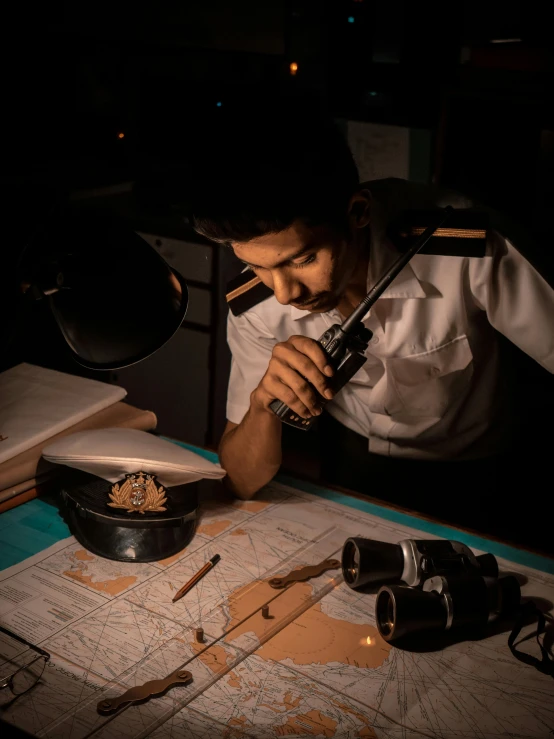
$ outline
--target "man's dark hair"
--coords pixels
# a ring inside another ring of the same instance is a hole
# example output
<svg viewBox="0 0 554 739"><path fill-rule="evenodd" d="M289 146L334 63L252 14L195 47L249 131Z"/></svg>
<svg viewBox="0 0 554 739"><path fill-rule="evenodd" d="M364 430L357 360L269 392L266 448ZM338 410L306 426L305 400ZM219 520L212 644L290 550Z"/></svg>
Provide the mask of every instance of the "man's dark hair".
<svg viewBox="0 0 554 739"><path fill-rule="evenodd" d="M299 219L309 226L328 225L342 232L346 226L348 203L359 182L357 167L343 135L333 119L313 101L281 96L273 100L256 100L248 107L237 104L221 109L221 117L215 126L206 127L192 144L193 156L190 187L189 222L197 232L212 240L224 243L248 241L265 234L280 232Z"/></svg>

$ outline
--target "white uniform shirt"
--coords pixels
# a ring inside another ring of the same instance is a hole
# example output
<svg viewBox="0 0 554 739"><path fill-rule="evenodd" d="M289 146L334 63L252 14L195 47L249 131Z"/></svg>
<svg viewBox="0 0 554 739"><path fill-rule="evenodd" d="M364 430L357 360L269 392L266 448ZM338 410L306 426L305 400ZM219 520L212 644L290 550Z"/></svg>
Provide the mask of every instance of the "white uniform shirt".
<svg viewBox="0 0 554 739"><path fill-rule="evenodd" d="M425 459L481 457L502 449L504 441L498 338L495 328L549 371L554 373L554 291L507 238L492 230L484 258L454 257L416 254L376 302L363 323L374 333L366 352L367 362L326 407L337 421L368 438L368 451L384 455ZM296 334L318 339L331 324L344 322L337 310L316 314L279 304L273 296L238 316L228 315L228 341L232 354L226 418L238 425L249 408L251 394L267 370L274 345ZM393 213L406 208L427 208L433 205L471 207L471 202L452 194L437 199L430 188L399 180L381 180L366 185L373 195L370 257L367 286L369 290L398 255L384 234Z"/></svg>

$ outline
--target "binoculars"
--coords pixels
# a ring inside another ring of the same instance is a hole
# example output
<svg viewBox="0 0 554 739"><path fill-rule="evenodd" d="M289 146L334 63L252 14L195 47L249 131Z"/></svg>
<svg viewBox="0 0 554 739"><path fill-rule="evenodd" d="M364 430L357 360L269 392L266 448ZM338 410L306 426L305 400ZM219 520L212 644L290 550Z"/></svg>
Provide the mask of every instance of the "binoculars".
<svg viewBox="0 0 554 739"><path fill-rule="evenodd" d="M450 540L423 540L407 539L395 544L357 537L347 539L343 547L341 559L342 571L346 584L353 590L379 586L375 607L377 628L383 639L390 642L420 631L446 631L453 628L481 628L503 617L511 615L517 610L521 598L520 585L514 576L499 577L497 560L492 554L475 555L464 543Z"/></svg>

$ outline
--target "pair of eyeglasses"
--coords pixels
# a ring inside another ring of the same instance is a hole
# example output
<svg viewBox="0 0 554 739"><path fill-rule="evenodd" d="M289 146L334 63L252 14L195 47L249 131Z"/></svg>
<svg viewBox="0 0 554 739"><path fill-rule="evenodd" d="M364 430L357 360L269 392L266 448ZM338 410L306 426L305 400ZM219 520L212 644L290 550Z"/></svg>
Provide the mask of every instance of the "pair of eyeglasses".
<svg viewBox="0 0 554 739"><path fill-rule="evenodd" d="M27 664L18 668L12 673L4 678L0 678L0 691L6 688L10 690L13 696L17 697L25 693L37 684L43 673L46 665L50 659L50 654L44 650L29 642L0 625L0 632L21 643L28 647L38 654Z"/></svg>

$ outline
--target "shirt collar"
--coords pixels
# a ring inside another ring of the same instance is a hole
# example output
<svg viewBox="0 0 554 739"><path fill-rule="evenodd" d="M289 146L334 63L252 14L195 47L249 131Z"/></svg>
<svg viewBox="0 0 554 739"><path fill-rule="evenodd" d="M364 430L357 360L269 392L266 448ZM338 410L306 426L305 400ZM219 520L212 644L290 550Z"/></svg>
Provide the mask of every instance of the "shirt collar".
<svg viewBox="0 0 554 739"><path fill-rule="evenodd" d="M371 242L367 281L367 288L368 292L386 272L398 257L399 253L387 236L387 219L382 205L375 198L372 200L370 234ZM404 267L385 291L381 295L379 299L400 298L425 298L427 295L416 276L409 262Z"/></svg>
<svg viewBox="0 0 554 739"><path fill-rule="evenodd" d="M370 226L371 242L371 254L368 268L367 285L368 292L385 273L399 255L399 254L386 235L386 221L383 210L378 201L373 198L372 205L372 217ZM427 294L415 274L409 262L404 267L389 286L381 295L379 299L404 298L426 298ZM302 310L289 305L291 320L298 320L314 314L307 310Z"/></svg>

